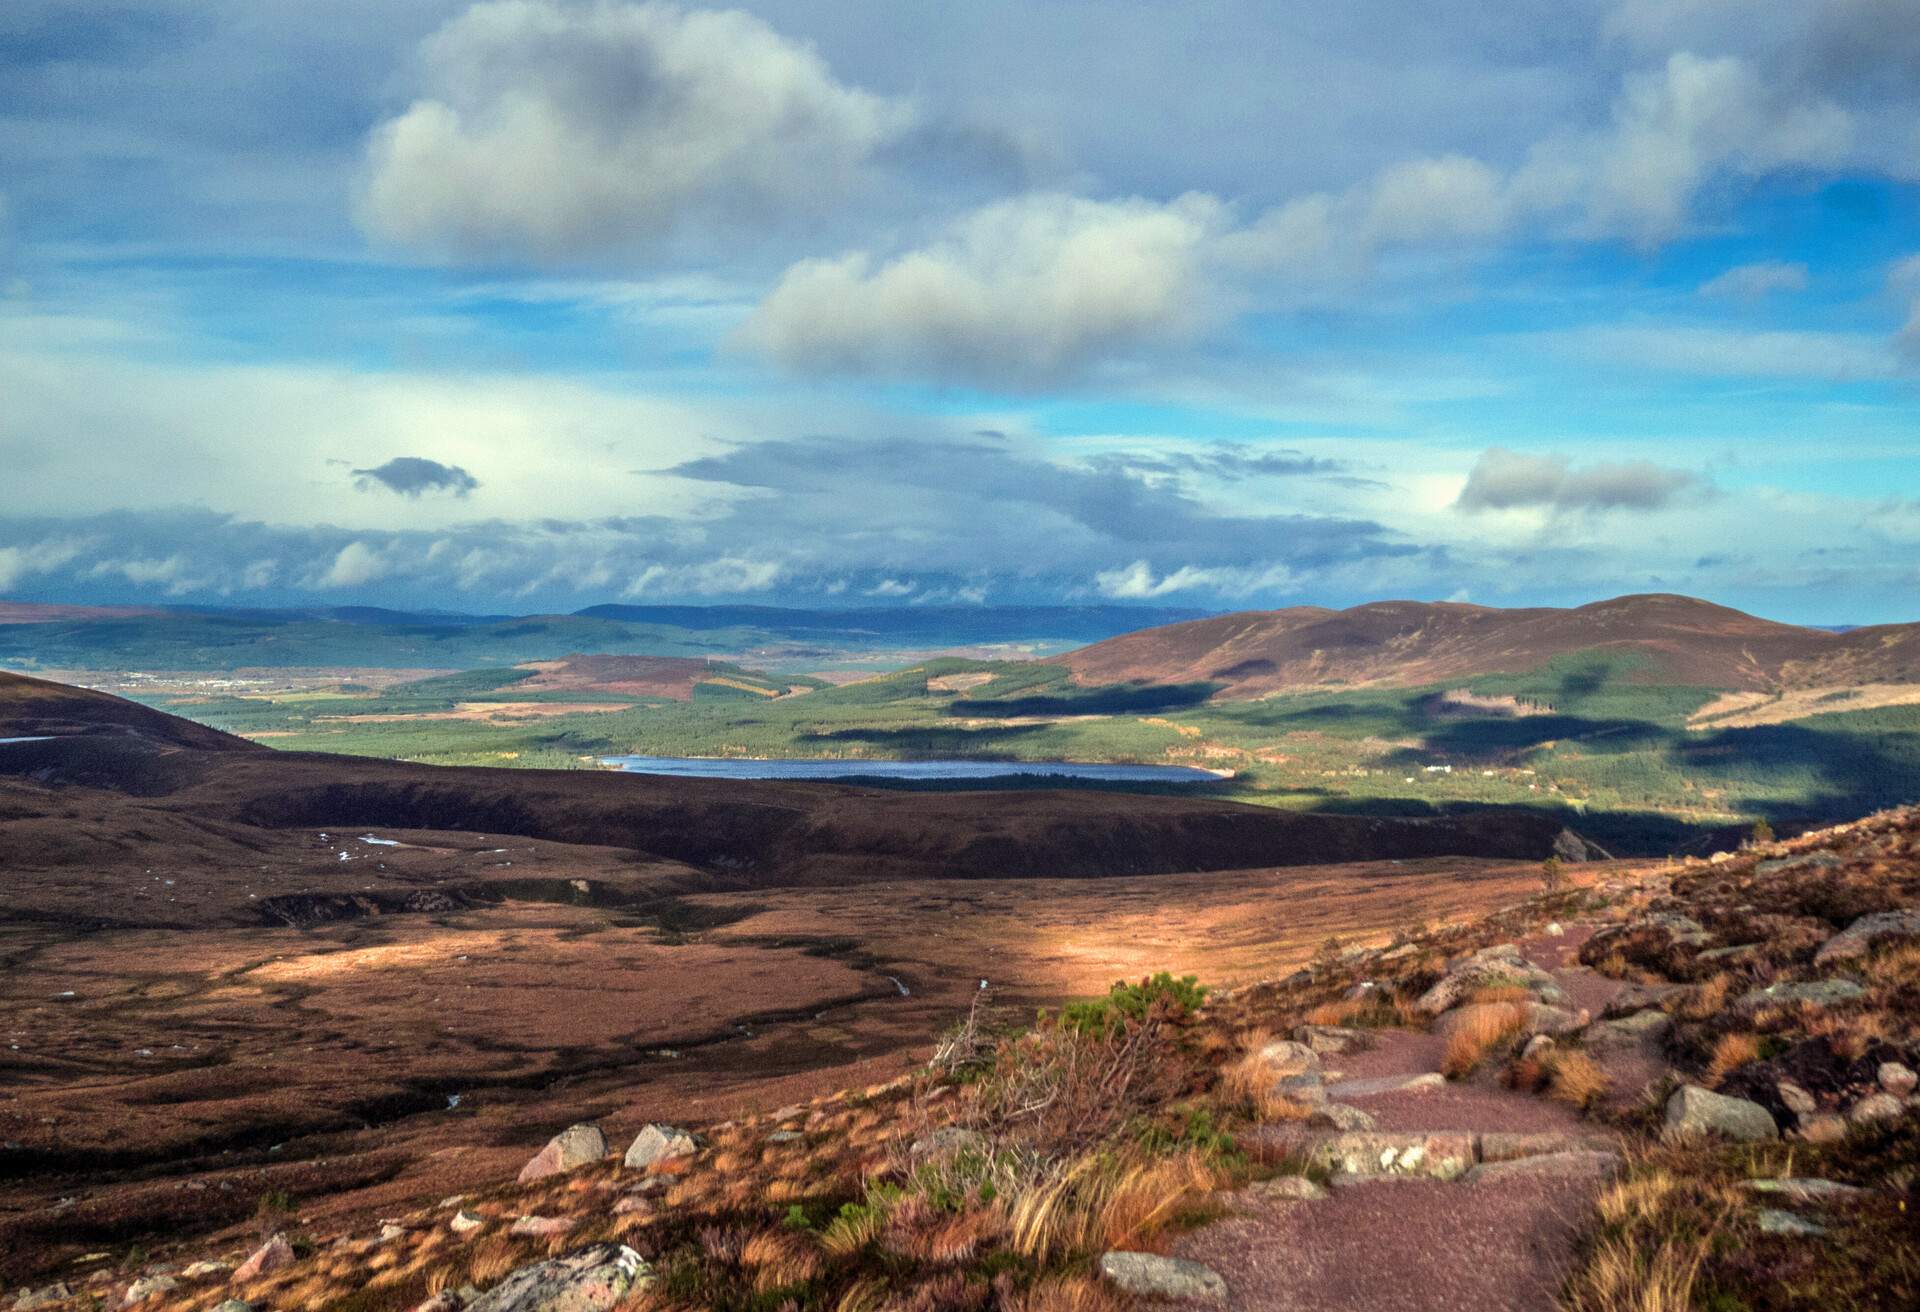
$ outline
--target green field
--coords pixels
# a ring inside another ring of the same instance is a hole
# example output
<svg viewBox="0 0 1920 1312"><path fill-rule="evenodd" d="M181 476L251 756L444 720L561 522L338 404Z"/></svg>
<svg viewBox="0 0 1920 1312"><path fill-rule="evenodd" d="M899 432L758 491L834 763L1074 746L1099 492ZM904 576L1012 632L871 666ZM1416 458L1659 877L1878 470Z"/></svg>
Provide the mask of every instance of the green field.
<svg viewBox="0 0 1920 1312"><path fill-rule="evenodd" d="M585 769L609 754L870 759L947 757L1194 764L1233 772L1212 790L1237 800L1298 808L1405 813L1470 806L1523 805L1561 810L1590 837L1636 851L1674 850L1709 830L1765 817L1777 822L1842 818L1920 797L1920 706L1828 714L1757 728L1688 730L1686 718L1716 695L1715 690L1648 683L1633 659L1575 657L1527 674L1474 679L1463 689L1490 704L1435 704L1443 688L1325 691L1242 702L1209 702L1209 685L1075 687L1058 665L942 658L861 682L773 697L764 693L799 682L724 666L714 672L745 688L703 682L689 701L521 689L527 670L485 669L393 687L382 694L151 700L168 710L287 749L341 752L437 763ZM425 718L353 721L342 716L444 716L462 705L537 701L606 704L610 710L511 723Z"/></svg>

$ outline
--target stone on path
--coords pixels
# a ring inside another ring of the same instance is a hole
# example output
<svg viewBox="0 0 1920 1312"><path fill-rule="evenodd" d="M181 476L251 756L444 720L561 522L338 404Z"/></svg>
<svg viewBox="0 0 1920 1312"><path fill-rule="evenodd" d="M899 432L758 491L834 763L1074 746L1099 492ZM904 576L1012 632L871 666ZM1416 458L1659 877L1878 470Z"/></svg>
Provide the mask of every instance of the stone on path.
<svg viewBox="0 0 1920 1312"><path fill-rule="evenodd" d="M1328 1196L1325 1188L1304 1175L1283 1175L1249 1185L1243 1192L1258 1198L1303 1201L1316 1201L1324 1199Z"/></svg>
<svg viewBox="0 0 1920 1312"><path fill-rule="evenodd" d="M1328 1102L1314 1110L1308 1119L1308 1124L1317 1127L1329 1127L1343 1131L1370 1131L1377 1128L1377 1121L1373 1116L1363 1110L1344 1103Z"/></svg>
<svg viewBox="0 0 1920 1312"><path fill-rule="evenodd" d="M1492 1182L1519 1176L1542 1176L1560 1179L1604 1179L1615 1173L1623 1162L1620 1154L1612 1151L1577 1149L1482 1163L1468 1171L1463 1178L1464 1183Z"/></svg>
<svg viewBox="0 0 1920 1312"><path fill-rule="evenodd" d="M649 1288L654 1280L653 1270L636 1251L623 1245L595 1244L547 1261L517 1269L468 1305L468 1312L609 1312L632 1290Z"/></svg>
<svg viewBox="0 0 1920 1312"><path fill-rule="evenodd" d="M243 1284L264 1275L273 1273L290 1265L296 1260L296 1255L284 1234L276 1233L258 1248L233 1274L232 1280L236 1284Z"/></svg>
<svg viewBox="0 0 1920 1312"><path fill-rule="evenodd" d="M659 1162L693 1154L697 1148L696 1140L687 1132L671 1125L650 1124L643 1127L629 1146L623 1160L625 1169L645 1169Z"/></svg>
<svg viewBox="0 0 1920 1312"><path fill-rule="evenodd" d="M608 1149L604 1135L597 1125L576 1124L558 1134L524 1166L518 1177L519 1182L524 1183L566 1172L607 1157Z"/></svg>
<svg viewBox="0 0 1920 1312"><path fill-rule="evenodd" d="M1336 1099L1376 1096L1397 1093L1430 1091L1444 1088L1446 1084L1445 1076L1436 1072L1408 1075L1393 1075L1341 1081L1326 1087L1327 1096Z"/></svg>
<svg viewBox="0 0 1920 1312"><path fill-rule="evenodd" d="M1609 1135L1554 1132L1484 1132L1480 1137L1479 1158L1483 1163L1497 1163L1524 1158L1581 1151L1618 1152L1618 1140Z"/></svg>
<svg viewBox="0 0 1920 1312"><path fill-rule="evenodd" d="M1225 1301L1229 1293L1225 1280L1210 1268L1196 1262L1149 1253L1113 1250L1103 1255L1100 1261L1101 1274L1124 1292L1150 1297Z"/></svg>
<svg viewBox="0 0 1920 1312"><path fill-rule="evenodd" d="M1666 1104L1666 1130L1669 1136L1680 1138L1711 1134L1742 1142L1771 1140L1778 1138L1778 1129L1771 1115L1764 1107L1750 1101L1718 1094L1694 1085L1686 1085L1675 1091Z"/></svg>
<svg viewBox="0 0 1920 1312"><path fill-rule="evenodd" d="M1461 1176L1475 1163L1477 1154L1474 1134L1449 1132L1413 1133L1356 1132L1335 1134L1309 1146L1307 1160L1336 1176L1418 1176L1449 1180Z"/></svg>

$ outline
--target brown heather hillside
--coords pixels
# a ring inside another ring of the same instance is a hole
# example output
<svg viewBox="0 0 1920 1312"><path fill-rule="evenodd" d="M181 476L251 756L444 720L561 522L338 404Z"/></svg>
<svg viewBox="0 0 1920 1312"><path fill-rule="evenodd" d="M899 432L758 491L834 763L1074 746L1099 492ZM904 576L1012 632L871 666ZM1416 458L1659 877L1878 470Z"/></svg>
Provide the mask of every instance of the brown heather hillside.
<svg viewBox="0 0 1920 1312"><path fill-rule="evenodd" d="M1215 682L1225 698L1249 698L1306 687L1418 686L1497 673L1522 673L1576 652L1633 653L1647 657L1644 680L1738 690L1920 681L1920 625L1883 626L1841 634L1777 623L1692 598L1649 593L1572 608L1503 609L1458 603L1379 602L1336 611L1313 607L1239 613L1133 632L1055 658L1083 684Z"/></svg>

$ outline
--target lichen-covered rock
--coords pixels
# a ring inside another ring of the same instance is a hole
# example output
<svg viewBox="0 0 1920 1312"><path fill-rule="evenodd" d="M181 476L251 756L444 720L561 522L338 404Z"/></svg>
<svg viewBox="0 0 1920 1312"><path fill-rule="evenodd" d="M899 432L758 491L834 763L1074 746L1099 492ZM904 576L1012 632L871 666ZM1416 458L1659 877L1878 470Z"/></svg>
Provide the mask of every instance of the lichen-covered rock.
<svg viewBox="0 0 1920 1312"><path fill-rule="evenodd" d="M1365 1032L1351 1028L1317 1025L1300 1025L1293 1032L1293 1039L1321 1055L1344 1053L1362 1041Z"/></svg>
<svg viewBox="0 0 1920 1312"><path fill-rule="evenodd" d="M1613 1151L1590 1149L1572 1149L1564 1151L1532 1155L1485 1163L1475 1166L1464 1175L1462 1183L1471 1184L1518 1177L1543 1177L1557 1179L1604 1179L1617 1172L1622 1162L1620 1154Z"/></svg>
<svg viewBox="0 0 1920 1312"><path fill-rule="evenodd" d="M1868 1192L1858 1187L1824 1179L1807 1177L1748 1180L1743 1187L1753 1192L1778 1195L1803 1202L1842 1201L1862 1196Z"/></svg>
<svg viewBox="0 0 1920 1312"><path fill-rule="evenodd" d="M154 1275L135 1280L129 1285L122 1300L122 1307L130 1307L161 1294L169 1293L178 1288L180 1282L170 1275Z"/></svg>
<svg viewBox="0 0 1920 1312"><path fill-rule="evenodd" d="M1666 1104L1666 1131L1669 1136L1679 1138L1714 1135L1741 1142L1772 1140L1778 1137L1778 1129L1770 1113L1759 1104L1743 1099L1725 1096L1691 1084L1674 1091Z"/></svg>
<svg viewBox="0 0 1920 1312"><path fill-rule="evenodd" d="M1650 1008L1626 1016L1593 1024L1586 1030L1585 1039L1588 1048L1598 1052L1635 1048L1650 1049L1657 1047L1672 1031L1674 1020L1664 1012Z"/></svg>
<svg viewBox="0 0 1920 1312"><path fill-rule="evenodd" d="M1369 1131L1377 1128L1377 1122L1373 1116L1363 1110L1344 1103L1328 1102L1314 1110L1308 1120L1309 1125L1317 1127L1328 1127L1343 1131Z"/></svg>
<svg viewBox="0 0 1920 1312"><path fill-rule="evenodd" d="M467 1312L608 1312L632 1291L650 1287L654 1279L652 1268L632 1249L621 1245L597 1244L513 1271L491 1289L469 1303Z"/></svg>
<svg viewBox="0 0 1920 1312"><path fill-rule="evenodd" d="M1362 1132L1337 1134L1308 1146L1307 1161L1337 1176L1419 1176L1455 1180L1473 1165L1477 1154L1474 1136L1469 1133L1400 1133Z"/></svg>
<svg viewBox="0 0 1920 1312"><path fill-rule="evenodd" d="M1767 1005L1790 1006L1809 1006L1823 1009L1859 999L1866 992L1860 984L1846 979L1783 982L1752 990L1741 996L1736 1005L1737 1010L1748 1013Z"/></svg>
<svg viewBox="0 0 1920 1312"><path fill-rule="evenodd" d="M1287 1040L1277 1040L1264 1045L1254 1056L1264 1069L1277 1079L1313 1075L1317 1077L1321 1066L1319 1055L1313 1048L1304 1043Z"/></svg>
<svg viewBox="0 0 1920 1312"><path fill-rule="evenodd" d="M1282 1175L1249 1185L1244 1192L1254 1197L1300 1201L1318 1201L1328 1197L1328 1190L1307 1177L1300 1175Z"/></svg>
<svg viewBox="0 0 1920 1312"><path fill-rule="evenodd" d="M1920 937L1920 910L1901 909L1865 915L1855 920L1843 931L1829 939L1815 955L1816 964L1824 965L1856 959L1865 955L1877 941L1890 938Z"/></svg>
<svg viewBox="0 0 1920 1312"><path fill-rule="evenodd" d="M1438 1015L1464 1002L1480 989L1495 986L1514 986L1526 989L1537 1001L1556 1006L1566 1003L1566 996L1549 973L1526 961L1513 944L1501 944L1477 952L1450 968L1446 975L1415 1002L1416 1009L1427 1015Z"/></svg>
<svg viewBox="0 0 1920 1312"><path fill-rule="evenodd" d="M1103 1276L1123 1291L1140 1296L1170 1299L1203 1299L1211 1301L1225 1301L1229 1292L1224 1278L1210 1268L1196 1262L1149 1253L1113 1250L1101 1256L1100 1269Z"/></svg>
<svg viewBox="0 0 1920 1312"><path fill-rule="evenodd" d="M21 1290L13 1304L14 1312L33 1312L72 1298L74 1293L69 1286L63 1283L54 1283L35 1289Z"/></svg>
<svg viewBox="0 0 1920 1312"><path fill-rule="evenodd" d="M1820 1237L1827 1233L1826 1227L1790 1212L1779 1209L1764 1208L1755 1213L1756 1224L1763 1233L1795 1237Z"/></svg>
<svg viewBox="0 0 1920 1312"><path fill-rule="evenodd" d="M626 1151L623 1161L625 1169L645 1169L659 1162L693 1154L697 1149L696 1139L686 1131L670 1125L649 1124L641 1129Z"/></svg>
<svg viewBox="0 0 1920 1312"><path fill-rule="evenodd" d="M521 1236L549 1236L565 1233L574 1228L575 1223L573 1219L568 1217L550 1217L535 1215L525 1215L516 1219L510 1228L509 1233Z"/></svg>
<svg viewBox="0 0 1920 1312"><path fill-rule="evenodd" d="M448 1222L449 1227L454 1233L465 1235L483 1228L486 1223L484 1216L464 1209L457 1212Z"/></svg>
<svg viewBox="0 0 1920 1312"><path fill-rule="evenodd" d="M604 1159L609 1153L604 1135L597 1125L577 1124L559 1133L521 1169L518 1179L523 1183L570 1171L580 1166Z"/></svg>

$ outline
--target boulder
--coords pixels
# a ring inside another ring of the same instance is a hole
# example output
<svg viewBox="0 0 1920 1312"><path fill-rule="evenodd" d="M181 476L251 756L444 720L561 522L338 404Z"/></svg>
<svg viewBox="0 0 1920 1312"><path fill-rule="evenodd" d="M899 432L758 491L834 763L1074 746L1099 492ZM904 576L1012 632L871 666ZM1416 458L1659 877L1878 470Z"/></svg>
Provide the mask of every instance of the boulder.
<svg viewBox="0 0 1920 1312"><path fill-rule="evenodd" d="M1897 1119L1904 1113L1905 1105L1902 1099L1885 1092L1876 1092L1860 1099L1848 1112L1848 1119L1857 1125L1883 1120Z"/></svg>
<svg viewBox="0 0 1920 1312"><path fill-rule="evenodd" d="M1304 1045L1317 1054L1326 1055L1343 1053L1362 1041L1365 1032L1357 1029L1333 1026L1311 1025L1300 1025L1293 1032L1293 1040Z"/></svg>
<svg viewBox="0 0 1920 1312"><path fill-rule="evenodd" d="M291 1265L297 1258L285 1234L276 1233L252 1253L233 1274L232 1280L236 1284L243 1284L264 1275L270 1274Z"/></svg>
<svg viewBox="0 0 1920 1312"><path fill-rule="evenodd" d="M1818 1237L1827 1234L1826 1227L1790 1212L1778 1209L1764 1208L1755 1213L1756 1224L1762 1233L1794 1237Z"/></svg>
<svg viewBox="0 0 1920 1312"><path fill-rule="evenodd" d="M1599 1022L1588 1027L1585 1036L1587 1047L1597 1053L1637 1048L1648 1049L1657 1047L1672 1031L1673 1019L1663 1011L1647 1009L1617 1019Z"/></svg>
<svg viewBox="0 0 1920 1312"><path fill-rule="evenodd" d="M1902 1062L1882 1062L1877 1069L1877 1079L1882 1088L1889 1094L1903 1098L1913 1094L1920 1080L1914 1071Z"/></svg>
<svg viewBox="0 0 1920 1312"><path fill-rule="evenodd" d="M1139 1296L1169 1299L1201 1299L1223 1303L1228 1295L1227 1283L1217 1272L1197 1262L1144 1252L1112 1251L1103 1255L1100 1261L1101 1274L1122 1291Z"/></svg>
<svg viewBox="0 0 1920 1312"><path fill-rule="evenodd" d="M597 1125L575 1124L557 1135L523 1167L518 1177L519 1182L525 1183L573 1170L580 1166L604 1159L609 1153L604 1135Z"/></svg>
<svg viewBox="0 0 1920 1312"><path fill-rule="evenodd" d="M464 1235L483 1228L486 1223L484 1216L463 1209L457 1212L448 1222L448 1226L454 1233Z"/></svg>
<svg viewBox="0 0 1920 1312"><path fill-rule="evenodd" d="M1323 1105L1328 1100L1325 1084L1317 1074L1282 1078L1276 1082L1273 1091L1276 1095L1290 1102L1311 1107Z"/></svg>
<svg viewBox="0 0 1920 1312"><path fill-rule="evenodd" d="M1557 1006L1566 1002L1566 996L1548 973L1526 961L1513 944L1503 944L1480 951L1451 967L1448 974L1414 1002L1416 1009L1427 1015L1438 1015L1458 1005L1480 989L1495 986L1515 986L1525 988L1538 1001Z"/></svg>
<svg viewBox="0 0 1920 1312"><path fill-rule="evenodd" d="M1855 920L1843 931L1827 940L1815 955L1815 964L1822 965L1853 960L1865 955L1876 942L1882 939L1920 937L1920 911L1911 908L1866 915Z"/></svg>
<svg viewBox="0 0 1920 1312"><path fill-rule="evenodd" d="M1783 982L1751 990L1741 996L1736 1005L1737 1010L1749 1013L1767 1005L1791 1006L1804 1005L1822 1009L1856 1000L1864 995L1865 989L1854 981L1843 979Z"/></svg>
<svg viewBox="0 0 1920 1312"><path fill-rule="evenodd" d="M1858 1187L1824 1179L1803 1177L1790 1178L1748 1180L1743 1186L1750 1191L1767 1194L1776 1194L1801 1202L1842 1201L1865 1195L1867 1191Z"/></svg>
<svg viewBox="0 0 1920 1312"><path fill-rule="evenodd" d="M1280 1079L1309 1075L1318 1076L1321 1064L1318 1053L1307 1044L1288 1040L1276 1040L1265 1045L1254 1054L1255 1059L1273 1076Z"/></svg>
<svg viewBox="0 0 1920 1312"><path fill-rule="evenodd" d="M624 1245L594 1244L552 1259L517 1269L468 1305L468 1312L609 1312L632 1291L649 1289L655 1280L651 1266L636 1252Z"/></svg>
<svg viewBox="0 0 1920 1312"><path fill-rule="evenodd" d="M549 1217L534 1215L525 1215L518 1218L512 1225L509 1232L514 1235L529 1236L549 1236L565 1233L574 1228L575 1222L571 1217Z"/></svg>
<svg viewBox="0 0 1920 1312"><path fill-rule="evenodd" d="M35 1289L22 1290L15 1299L13 1306L15 1312L34 1312L74 1297L71 1287L63 1283L54 1283Z"/></svg>
<svg viewBox="0 0 1920 1312"><path fill-rule="evenodd" d="M1369 1131L1377 1128L1375 1117L1360 1109L1343 1103L1329 1102L1313 1111L1308 1120L1309 1125L1317 1127L1328 1127L1343 1131Z"/></svg>
<svg viewBox="0 0 1920 1312"><path fill-rule="evenodd" d="M1771 1140L1778 1137L1778 1129L1770 1113L1758 1103L1715 1093L1695 1085L1686 1085L1675 1091L1666 1104L1666 1132L1670 1137L1683 1138L1709 1134L1744 1142Z"/></svg>
<svg viewBox="0 0 1920 1312"><path fill-rule="evenodd" d="M1252 1196L1263 1199L1278 1199L1296 1201L1318 1201L1326 1198L1329 1194L1325 1188L1304 1175L1283 1175L1249 1185L1244 1192Z"/></svg>
<svg viewBox="0 0 1920 1312"><path fill-rule="evenodd" d="M643 1127L629 1146L622 1161L625 1169L646 1169L659 1162L693 1154L698 1149L694 1137L686 1131L670 1125L650 1124Z"/></svg>
<svg viewBox="0 0 1920 1312"><path fill-rule="evenodd" d="M138 1279L131 1283L125 1292L122 1302L122 1307L129 1307L161 1294L168 1293L178 1288L179 1281L170 1275L155 1275Z"/></svg>
<svg viewBox="0 0 1920 1312"><path fill-rule="evenodd" d="M1818 1105L1812 1094L1796 1084L1785 1080L1776 1082L1775 1089L1781 1104L1798 1117L1804 1117L1815 1113L1818 1109Z"/></svg>

